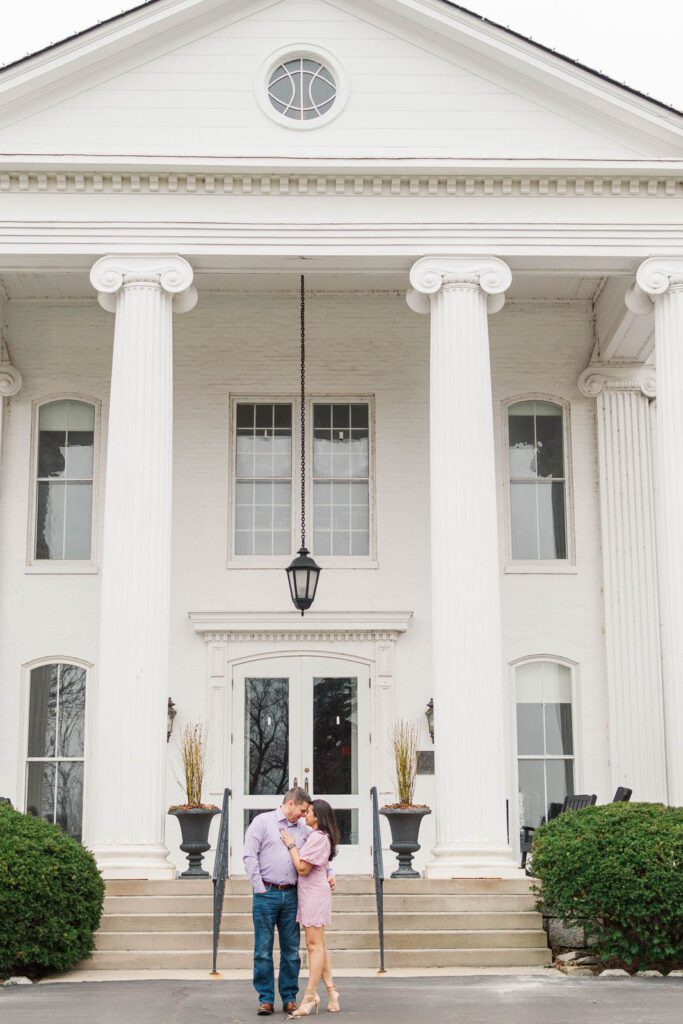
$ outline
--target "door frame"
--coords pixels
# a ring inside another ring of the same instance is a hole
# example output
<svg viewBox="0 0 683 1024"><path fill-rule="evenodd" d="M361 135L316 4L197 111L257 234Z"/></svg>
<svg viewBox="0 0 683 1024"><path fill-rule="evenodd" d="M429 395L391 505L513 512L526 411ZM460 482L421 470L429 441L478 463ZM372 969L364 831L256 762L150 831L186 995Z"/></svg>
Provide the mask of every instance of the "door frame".
<svg viewBox="0 0 683 1024"><path fill-rule="evenodd" d="M366 721L358 731L359 759L358 792L358 823L359 837L357 863L345 871L343 867L343 849L340 853L340 873L367 874L371 872L371 815L370 788L373 776L373 700L373 666L369 659L343 653L307 649L296 653L292 651L278 651L235 659L230 665L230 679L229 696L231 725L229 759L233 796L231 803L231 875L244 874L241 858L242 812L242 793L235 790L243 783L243 743L240 738L242 734L244 705L235 685L236 676L251 664L262 666L264 662L290 662L298 663L296 672L301 674L302 689L307 695L310 689L306 663L336 662L337 667L346 663L349 667L349 674L357 675L359 707L363 701ZM302 757L308 740L302 734ZM279 801L275 794L271 802L263 798L264 804ZM364 699L363 688L368 685L368 695ZM276 670L274 676L283 674ZM298 707L305 710L303 702ZM299 779L299 784L303 785L303 779Z"/></svg>

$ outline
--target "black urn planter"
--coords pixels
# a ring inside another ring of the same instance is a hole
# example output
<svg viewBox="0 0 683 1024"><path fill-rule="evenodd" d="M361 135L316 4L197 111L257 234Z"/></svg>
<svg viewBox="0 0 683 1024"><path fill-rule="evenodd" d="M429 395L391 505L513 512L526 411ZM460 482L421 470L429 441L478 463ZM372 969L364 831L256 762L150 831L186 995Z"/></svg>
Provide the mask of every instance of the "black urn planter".
<svg viewBox="0 0 683 1024"><path fill-rule="evenodd" d="M413 855L420 849L418 838L422 818L432 812L428 807L412 807L401 808L384 807L378 812L388 819L391 831L392 841L389 848L397 854L399 868L390 875L391 878L419 878L420 874L412 868Z"/></svg>
<svg viewBox="0 0 683 1024"><path fill-rule="evenodd" d="M209 878L208 872L201 867L204 854L211 848L208 838L212 817L220 812L220 808L215 807L172 808L169 813L177 817L180 825L182 838L180 848L187 856L189 868L180 874L180 878Z"/></svg>

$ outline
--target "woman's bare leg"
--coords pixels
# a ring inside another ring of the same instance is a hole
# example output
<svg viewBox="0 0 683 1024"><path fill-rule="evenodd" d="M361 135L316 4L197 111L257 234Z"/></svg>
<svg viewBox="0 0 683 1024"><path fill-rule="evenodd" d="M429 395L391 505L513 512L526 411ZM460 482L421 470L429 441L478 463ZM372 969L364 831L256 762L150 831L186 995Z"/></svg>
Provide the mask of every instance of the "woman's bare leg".
<svg viewBox="0 0 683 1024"><path fill-rule="evenodd" d="M329 988L334 984L333 980L330 955L327 945L325 932L323 928L324 963L323 961L322 979L327 988Z"/></svg>
<svg viewBox="0 0 683 1024"><path fill-rule="evenodd" d="M307 988L307 992L312 993L316 991L325 967L325 955L324 928L320 927L306 927L305 931L306 935L306 942L309 960L309 974Z"/></svg>

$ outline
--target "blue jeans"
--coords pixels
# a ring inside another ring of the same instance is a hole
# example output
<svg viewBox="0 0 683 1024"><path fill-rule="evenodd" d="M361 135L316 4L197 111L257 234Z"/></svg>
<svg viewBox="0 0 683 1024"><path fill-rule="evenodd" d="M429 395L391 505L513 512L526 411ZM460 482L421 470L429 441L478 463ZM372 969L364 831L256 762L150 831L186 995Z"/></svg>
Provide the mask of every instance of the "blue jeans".
<svg viewBox="0 0 683 1024"><path fill-rule="evenodd" d="M296 1000L299 986L299 974L301 963L299 951L300 929L296 921L297 905L297 888L284 890L268 889L265 894L253 894L254 954L253 983L260 1001L274 1004L274 975L273 954L274 932L277 926L280 946L280 964L278 980L279 993L283 1003Z"/></svg>

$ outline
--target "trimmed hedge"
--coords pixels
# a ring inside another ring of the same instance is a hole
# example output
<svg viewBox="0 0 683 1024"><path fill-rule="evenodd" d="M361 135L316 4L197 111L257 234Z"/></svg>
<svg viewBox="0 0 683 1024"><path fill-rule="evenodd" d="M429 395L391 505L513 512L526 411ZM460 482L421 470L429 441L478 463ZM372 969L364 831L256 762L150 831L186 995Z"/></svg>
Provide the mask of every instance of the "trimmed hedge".
<svg viewBox="0 0 683 1024"><path fill-rule="evenodd" d="M615 803L564 813L536 830L533 845L533 870L537 880L538 909L573 926L582 926L600 960L632 972L648 968L666 971L683 966L683 809L654 804Z"/></svg>
<svg viewBox="0 0 683 1024"><path fill-rule="evenodd" d="M57 827L38 818L20 813L0 803L0 977L21 974L36 978L49 972L67 970L90 955L94 947L93 934L99 926L104 894L104 884L91 853Z"/></svg>

